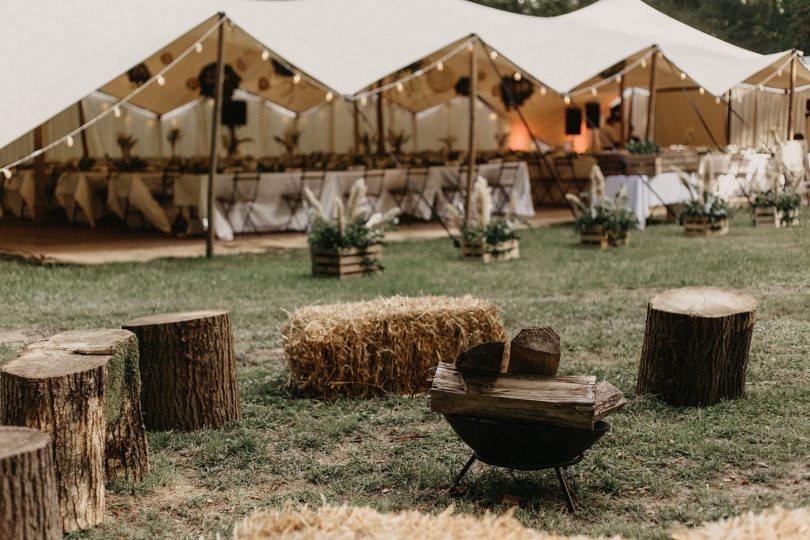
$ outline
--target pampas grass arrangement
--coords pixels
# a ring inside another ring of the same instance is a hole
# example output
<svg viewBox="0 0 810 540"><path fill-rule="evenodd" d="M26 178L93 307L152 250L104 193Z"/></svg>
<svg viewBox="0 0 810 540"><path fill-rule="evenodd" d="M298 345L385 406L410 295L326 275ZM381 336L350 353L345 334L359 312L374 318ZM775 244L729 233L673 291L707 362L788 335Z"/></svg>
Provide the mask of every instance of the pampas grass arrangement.
<svg viewBox="0 0 810 540"><path fill-rule="evenodd" d="M581 242L586 245L596 245L601 247L626 245L629 238L630 230L638 224L638 220L635 214L626 208L627 202L626 185L621 186L613 199L607 199L604 174L598 165L593 165L590 175L592 189L591 193L583 193L578 197L572 194L566 194L566 198L576 211L577 215L575 225L580 234Z"/></svg>
<svg viewBox="0 0 810 540"><path fill-rule="evenodd" d="M459 353L481 343L506 340L506 333L497 308L489 302L471 296L457 297L432 296L415 298L397 296L364 302L303 307L292 313L282 329L283 346L291 372L291 384L304 395L329 398L344 396L367 397L388 393L405 394L421 390L419 383L426 370L441 362L454 362Z"/></svg>
<svg viewBox="0 0 810 540"><path fill-rule="evenodd" d="M697 186L693 185L691 177L676 167L672 168L677 172L682 185L690 192L690 200L685 203L680 215L680 222L684 225L687 236L716 236L728 233L728 203L718 195L718 183L713 168L711 156L707 155L701 159L699 169Z"/></svg>

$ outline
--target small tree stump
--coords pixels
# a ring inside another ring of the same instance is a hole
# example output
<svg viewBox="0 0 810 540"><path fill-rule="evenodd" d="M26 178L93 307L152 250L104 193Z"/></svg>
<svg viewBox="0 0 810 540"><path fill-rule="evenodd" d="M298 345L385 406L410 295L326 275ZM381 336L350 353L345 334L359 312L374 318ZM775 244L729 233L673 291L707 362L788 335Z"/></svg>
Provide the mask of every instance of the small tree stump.
<svg viewBox="0 0 810 540"><path fill-rule="evenodd" d="M511 340L507 372L517 374L530 374L553 377L557 372L561 356L559 335L550 327L530 328L522 330Z"/></svg>
<svg viewBox="0 0 810 540"><path fill-rule="evenodd" d="M137 364L137 344L134 334L123 330L107 330L85 330L61 333L47 340L29 345L13 360L0 367L0 423L36 428L52 434L62 527L67 532L86 529L103 522L105 480L128 479L136 482L148 474L147 444L138 399L140 388Z"/></svg>
<svg viewBox="0 0 810 540"><path fill-rule="evenodd" d="M55 540L63 538L50 436L41 431L27 428L0 426L0 538L7 540L19 540L38 539Z"/></svg>
<svg viewBox="0 0 810 540"><path fill-rule="evenodd" d="M140 350L140 370L143 385L141 399L145 424L151 430L179 429L188 431L206 428L216 428L241 417L241 408L236 377L236 361L234 352L230 317L228 311L200 311L149 316L126 322L123 327L137 334Z"/></svg>
<svg viewBox="0 0 810 540"><path fill-rule="evenodd" d="M667 291L653 298L649 303L645 333L637 381L637 395L654 394L667 403L678 406L702 406L714 404L724 399L738 398L743 395L757 302L752 297L729 290L704 287L690 287Z"/></svg>

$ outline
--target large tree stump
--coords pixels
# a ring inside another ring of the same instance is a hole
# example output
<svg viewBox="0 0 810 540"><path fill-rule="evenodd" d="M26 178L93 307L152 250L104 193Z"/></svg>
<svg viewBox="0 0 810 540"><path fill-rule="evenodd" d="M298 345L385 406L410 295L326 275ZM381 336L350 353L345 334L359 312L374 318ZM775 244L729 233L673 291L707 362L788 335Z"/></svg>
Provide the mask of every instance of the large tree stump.
<svg viewBox="0 0 810 540"><path fill-rule="evenodd" d="M27 428L0 426L0 538L7 540L54 540L62 538L62 527L60 517L52 450L50 437L42 431Z"/></svg>
<svg viewBox="0 0 810 540"><path fill-rule="evenodd" d="M234 352L230 317L228 311L200 311L149 316L126 322L123 327L137 334L140 350L140 369L143 386L141 398L145 423L148 429L156 430L217 428L241 417L241 408L236 377L236 361Z"/></svg>
<svg viewBox="0 0 810 540"><path fill-rule="evenodd" d="M0 367L0 423L31 427L50 433L53 440L57 484L62 525L66 532L85 529L103 522L105 480L128 479L137 482L148 473L147 445L138 399L140 389L137 364L137 343L133 334L122 329L67 332L28 346L13 360Z"/></svg>
<svg viewBox="0 0 810 540"><path fill-rule="evenodd" d="M743 395L757 301L751 297L730 290L704 287L690 287L663 292L649 302L645 334L637 380L637 395L654 394L667 403L678 406L702 406L714 404L724 399L738 398Z"/></svg>

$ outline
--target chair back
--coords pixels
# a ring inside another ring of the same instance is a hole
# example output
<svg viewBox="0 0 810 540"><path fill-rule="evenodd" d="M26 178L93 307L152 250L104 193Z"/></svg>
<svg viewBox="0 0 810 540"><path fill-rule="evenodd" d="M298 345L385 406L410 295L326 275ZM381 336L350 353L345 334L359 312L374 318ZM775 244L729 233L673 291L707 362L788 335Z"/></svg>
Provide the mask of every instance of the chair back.
<svg viewBox="0 0 810 540"><path fill-rule="evenodd" d="M367 195L372 198L377 198L384 192L386 171L385 169L369 169L367 168L364 173L363 177L367 186Z"/></svg>

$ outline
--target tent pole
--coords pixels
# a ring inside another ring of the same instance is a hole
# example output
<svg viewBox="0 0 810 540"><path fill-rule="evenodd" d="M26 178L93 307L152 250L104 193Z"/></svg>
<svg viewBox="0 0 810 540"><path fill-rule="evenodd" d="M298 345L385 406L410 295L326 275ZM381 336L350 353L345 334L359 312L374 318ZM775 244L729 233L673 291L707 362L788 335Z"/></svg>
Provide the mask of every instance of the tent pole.
<svg viewBox="0 0 810 540"><path fill-rule="evenodd" d="M81 130L80 134L82 150L82 157L86 159L89 155L89 150L87 138L86 130ZM79 122L80 127L86 123L82 100L77 101L77 107Z"/></svg>
<svg viewBox="0 0 810 540"><path fill-rule="evenodd" d="M329 104L329 112L328 110L329 118L329 150L330 154L334 156L336 152L336 108L337 102L333 99Z"/></svg>
<svg viewBox="0 0 810 540"><path fill-rule="evenodd" d="M751 143L752 147L756 147L758 131L758 119L759 95L759 91L758 89L753 92L754 96L753 111L753 121Z"/></svg>
<svg viewBox="0 0 810 540"><path fill-rule="evenodd" d="M620 124L619 141L618 141L620 145L624 144L625 136L625 101L624 97L625 91L625 78L626 77L622 76L619 82L619 108Z"/></svg>
<svg viewBox="0 0 810 540"><path fill-rule="evenodd" d="M355 155L360 153L360 140L359 121L358 102L353 100L353 146Z"/></svg>
<svg viewBox="0 0 810 540"><path fill-rule="evenodd" d="M732 113L733 115L732 102L733 97L731 89L729 90L726 95L727 104L725 133L726 145L729 146L731 145L732 128Z"/></svg>
<svg viewBox="0 0 810 540"><path fill-rule="evenodd" d="M794 120L795 102L796 70L797 57L795 50L791 60L790 71L790 80L789 95L788 112L787 135L787 140L793 139L794 133Z"/></svg>
<svg viewBox="0 0 810 540"><path fill-rule="evenodd" d="M656 111L657 75L657 61L660 51L656 50L651 59L651 70L649 86L650 95L649 96L647 112L647 124L645 130L645 140L655 141L655 133L654 126Z"/></svg>
<svg viewBox="0 0 810 540"><path fill-rule="evenodd" d="M214 240L215 236L214 217L214 179L217 172L218 158L217 150L219 134L220 112L222 105L222 96L224 73L223 50L224 41L223 20L226 14L219 12L220 25L217 30L217 62L216 85L212 119L209 161L209 169L207 189L207 216L206 257L211 258L214 254Z"/></svg>
<svg viewBox="0 0 810 540"><path fill-rule="evenodd" d="M377 153L382 156L386 154L385 143L385 126L383 110L383 96L381 91L375 96L377 97L376 106L377 136ZM378 82L376 86L379 89L382 83Z"/></svg>
<svg viewBox="0 0 810 540"><path fill-rule="evenodd" d="M635 96L635 86L631 90L630 102L628 107L627 128L627 132L625 137L622 142L624 145L633 135L633 119Z"/></svg>
<svg viewBox="0 0 810 540"><path fill-rule="evenodd" d="M35 223L43 223L45 219L44 211L45 213L45 152L35 157L33 163L34 193L34 208L30 208L29 210ZM39 151L44 145L44 137L43 133L45 124L41 124L35 128L33 133L34 139L34 149Z"/></svg>
<svg viewBox="0 0 810 540"><path fill-rule="evenodd" d="M472 197L475 178L476 154L476 118L477 86L478 72L476 58L476 49L477 37L472 42L469 59L469 132L468 155L468 172L466 189L465 208L465 221L472 210Z"/></svg>

